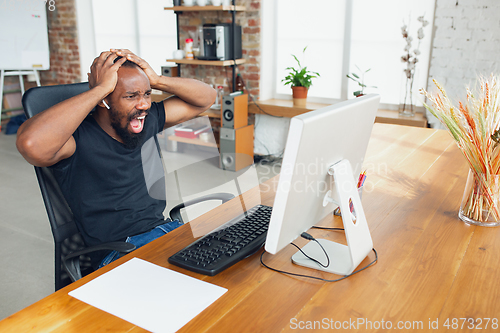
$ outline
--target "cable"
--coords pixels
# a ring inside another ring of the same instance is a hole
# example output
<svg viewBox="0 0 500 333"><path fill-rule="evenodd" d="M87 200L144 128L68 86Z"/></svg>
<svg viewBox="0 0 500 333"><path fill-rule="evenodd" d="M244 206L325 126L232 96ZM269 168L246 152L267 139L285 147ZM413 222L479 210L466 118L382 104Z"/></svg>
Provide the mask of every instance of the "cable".
<svg viewBox="0 0 500 333"><path fill-rule="evenodd" d="M260 140L258 138L254 137L254 140L258 141L264 148L267 152L267 155L262 155L265 156L273 156L270 152L266 145Z"/></svg>
<svg viewBox="0 0 500 333"><path fill-rule="evenodd" d="M322 245L319 241L309 234L305 232L303 232L300 236L308 240L312 240L316 242L321 248L325 254L325 255L327 259L327 264L325 265L318 261L318 260L307 255L300 247L293 243L290 243L294 246L307 258L315 262L321 266L325 268L329 266L330 264L330 259L326 251Z"/></svg>
<svg viewBox="0 0 500 333"><path fill-rule="evenodd" d="M312 228L326 230L343 231L344 231L344 228L327 227L313 226L312 227Z"/></svg>
<svg viewBox="0 0 500 333"><path fill-rule="evenodd" d="M326 282L337 282L345 279L366 269L375 264L378 260L378 254L375 248L371 248L375 255L375 259L364 267L357 270L349 274L337 279L326 279L313 276L284 271L271 267L264 263L263 256L266 252L265 251L261 253L260 260L261 264L265 267L276 272L288 275L307 278L318 280ZM315 259L308 257L296 244L292 243L291 244L296 247L308 258L314 261L324 267L330 266L328 260L328 265L324 266ZM312 227L317 229L332 230L344 230L343 228L339 228L321 227L314 226ZM304 232L301 236L309 240L309 238L303 236L303 234L310 236L311 240L315 240L317 242L315 238L310 235ZM327 253L322 246L324 252ZM327 256L329 261L328 254Z"/></svg>
<svg viewBox="0 0 500 333"><path fill-rule="evenodd" d="M257 163L265 164L278 163L276 162L280 163L282 162L282 158L281 156L283 153L283 151L277 156L271 154L270 155L268 150L268 155L255 155L254 160Z"/></svg>
<svg viewBox="0 0 500 333"><path fill-rule="evenodd" d="M253 102L262 113L273 117L279 118L283 118L283 116L279 116L273 115L263 110L256 101L254 97L250 92L249 88L247 86L246 82L241 77L243 84L244 88L247 90L248 94ZM238 69L239 74L241 74L241 71L238 64L236 64L236 68ZM227 68L226 70L226 78L227 76Z"/></svg>
<svg viewBox="0 0 500 333"><path fill-rule="evenodd" d="M263 262L263 256L266 252L265 251L261 253L260 260L261 264L265 267L276 272L293 276L302 277L307 278L314 279L326 282L337 282L345 279L366 269L374 264L378 261L378 255L375 249L373 247L372 250L375 254L375 259L370 263L364 267L360 269L355 271L348 275L346 275L338 279L325 279L313 276L294 273L280 270L271 267L267 265Z"/></svg>
<svg viewBox="0 0 500 333"><path fill-rule="evenodd" d="M284 117L271 114L263 110L257 102L254 97L250 92L249 87L248 88L246 82L241 76L241 79L243 83L244 88L247 90L248 94L252 101L255 105L262 113L263 114L268 115L272 117L279 118L284 118ZM266 145L260 140L256 138L255 138L264 148L267 151L268 155L264 155L263 159L269 156L273 156L274 157L270 152ZM229 82L227 70L226 66L225 69L226 82ZM238 64L235 64L235 66L241 75L241 71ZM284 150L276 157L280 158L283 154ZM256 129L258 123L254 123L255 129ZM235 71L235 69L233 66L233 71Z"/></svg>
<svg viewBox="0 0 500 333"><path fill-rule="evenodd" d="M283 118L283 117L270 114L263 110L260 106L256 101L254 97L250 92L247 86L245 81L241 78L244 88L247 90L248 94L255 105L262 113L276 118ZM256 137L255 136L255 140L259 142L265 149L267 151L267 155L265 156L273 156L270 152L267 146L260 140ZM254 124L255 129L257 129L257 126L260 121L259 122ZM278 155L278 157L282 155L283 151ZM237 64L238 70L241 73Z"/></svg>
<svg viewBox="0 0 500 333"><path fill-rule="evenodd" d="M248 93L251 99L257 108L264 114L268 115L272 117L279 118L283 118L283 116L277 116L269 113L263 110L260 106L256 101L253 95L251 94L246 86L245 82L242 79L245 88L247 88Z"/></svg>
<svg viewBox="0 0 500 333"><path fill-rule="evenodd" d="M253 94L250 93L250 91L247 86L245 80L244 81L242 77L241 79L244 87L247 91L249 96L257 108L264 114L274 117L278 118L282 118L284 117L280 116L273 115L264 111L256 101L253 95ZM226 66L225 71L226 81L228 82L227 68ZM238 69L239 74L242 74L237 63L236 66Z"/></svg>
<svg viewBox="0 0 500 333"><path fill-rule="evenodd" d="M225 67L224 66L225 72L226 83L228 84L228 89L229 87L229 82L228 73L228 69L229 68Z"/></svg>

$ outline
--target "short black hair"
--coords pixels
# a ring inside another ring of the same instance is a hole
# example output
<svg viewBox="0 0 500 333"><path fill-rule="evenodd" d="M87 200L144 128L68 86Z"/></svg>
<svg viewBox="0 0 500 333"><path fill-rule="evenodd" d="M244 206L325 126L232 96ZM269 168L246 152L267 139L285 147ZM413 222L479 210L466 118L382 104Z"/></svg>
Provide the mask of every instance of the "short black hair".
<svg viewBox="0 0 500 333"><path fill-rule="evenodd" d="M127 60L120 66L125 67L137 67L139 66L135 63L129 60ZM115 62L122 58L123 57L120 56L118 57L112 62L117 63Z"/></svg>

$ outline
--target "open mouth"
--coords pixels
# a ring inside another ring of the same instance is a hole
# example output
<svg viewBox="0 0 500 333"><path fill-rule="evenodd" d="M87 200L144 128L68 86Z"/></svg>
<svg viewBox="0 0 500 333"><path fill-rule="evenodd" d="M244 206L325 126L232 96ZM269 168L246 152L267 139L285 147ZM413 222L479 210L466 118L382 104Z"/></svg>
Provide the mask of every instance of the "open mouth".
<svg viewBox="0 0 500 333"><path fill-rule="evenodd" d="M145 117L146 117L146 114L141 114L131 119L130 123L130 127L131 127L133 133L139 133L143 130Z"/></svg>

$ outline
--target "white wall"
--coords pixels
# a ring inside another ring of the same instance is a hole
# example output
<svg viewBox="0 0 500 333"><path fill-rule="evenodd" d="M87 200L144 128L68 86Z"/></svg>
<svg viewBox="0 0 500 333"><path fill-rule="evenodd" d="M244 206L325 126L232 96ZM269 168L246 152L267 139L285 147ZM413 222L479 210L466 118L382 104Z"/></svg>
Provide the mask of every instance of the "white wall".
<svg viewBox="0 0 500 333"><path fill-rule="evenodd" d="M135 0L120 0L119 2L111 0L92 0L93 7L94 27L96 42L96 49L98 53L111 48L126 48L139 55L140 51L138 46L137 35L137 29L138 19L135 7Z"/></svg>
<svg viewBox="0 0 500 333"><path fill-rule="evenodd" d="M166 65L166 59L171 57L173 52L177 47L175 15L172 11L165 11L164 7L171 6L171 2L162 0L124 0L120 1L112 0L76 0L82 81L87 81L87 74L94 59L103 51L113 48L127 48L146 60L157 73L161 73L161 66Z"/></svg>
<svg viewBox="0 0 500 333"><path fill-rule="evenodd" d="M92 2L88 0L76 0L76 10L78 35L80 59L81 77L81 81L83 82L87 81L87 74L90 70L90 67L96 55L96 51L94 27L93 15Z"/></svg>
<svg viewBox="0 0 500 333"><path fill-rule="evenodd" d="M276 47L276 1L261 1L261 55L260 96L259 100L265 100L272 99L275 94L275 88L274 75L276 67L276 56L277 52ZM282 152L286 142L290 120L289 118L278 118L266 115L255 115L254 150L254 154L265 155L272 155L279 156Z"/></svg>
<svg viewBox="0 0 500 333"><path fill-rule="evenodd" d="M500 1L496 0L437 0L435 15L435 31L429 75L428 90L435 89L431 79L436 79L446 90L449 96L454 100L465 100L467 86L473 88L478 75L488 76L492 73L499 74L500 66ZM439 124L437 119L427 112L427 118L431 124Z"/></svg>
<svg viewBox="0 0 500 333"><path fill-rule="evenodd" d="M366 84L378 88L368 88L365 93L379 93L384 108L397 108L404 83L401 57L404 53L405 42L401 33L401 28L404 23L408 25L410 35L414 37L413 50L419 45L420 54L414 83L418 87L425 87L427 80L427 69L431 39L431 28L434 11L434 0L418 0L408 1L392 0L376 1L366 0L332 1L324 0L314 2L322 8L321 13L313 6L297 11L304 3L299 0L261 1L261 61L260 100L275 98L282 99L291 98L291 90L289 86L284 86L281 80L286 74L285 67L296 64L290 54L295 54L310 70L320 72L321 77L316 79L308 95L308 101L330 104L349 98L354 98L353 92L359 89L357 85L346 78L347 72L356 71L355 64L364 69L372 69L367 76ZM284 148L289 119L274 119L265 115L256 115L255 154L279 155ZM422 15L431 23L424 29L425 35L421 45L415 36L420 25L416 18ZM300 16L308 24L304 27L295 23ZM306 54L302 55L302 48L308 46ZM321 25L313 24L320 21Z"/></svg>
<svg viewBox="0 0 500 333"><path fill-rule="evenodd" d="M259 96L260 100L265 100L273 98L275 93L274 75L274 71L276 67L276 1L266 1L261 3L261 51L261 62L260 66L261 70L260 77L260 94Z"/></svg>

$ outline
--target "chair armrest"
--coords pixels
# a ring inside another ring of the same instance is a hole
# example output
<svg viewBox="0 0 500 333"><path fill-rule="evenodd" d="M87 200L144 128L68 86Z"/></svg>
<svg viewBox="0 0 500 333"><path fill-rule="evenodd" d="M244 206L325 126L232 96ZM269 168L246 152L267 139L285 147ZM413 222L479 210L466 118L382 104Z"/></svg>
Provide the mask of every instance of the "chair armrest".
<svg viewBox="0 0 500 333"><path fill-rule="evenodd" d="M229 193L215 193L196 198L179 204L174 207L170 210L169 215L172 220L179 220L183 224L182 216L181 218L180 210L186 207L202 202L212 200L222 200L222 204L234 198L235 196Z"/></svg>
<svg viewBox="0 0 500 333"><path fill-rule="evenodd" d="M122 242L110 242L85 248L81 250L73 252L61 259L64 268L70 277L73 282L81 278L82 277L80 268L79 257L83 255L98 251L106 250L117 251L121 253L127 253L131 252L136 249L136 246L130 243Z"/></svg>
<svg viewBox="0 0 500 333"><path fill-rule="evenodd" d="M68 255L63 258L66 260L83 255L94 252L104 250L113 250L117 251L121 253L128 253L132 251L136 248L134 244L123 242L111 242L89 247L83 249L78 251L72 252Z"/></svg>

